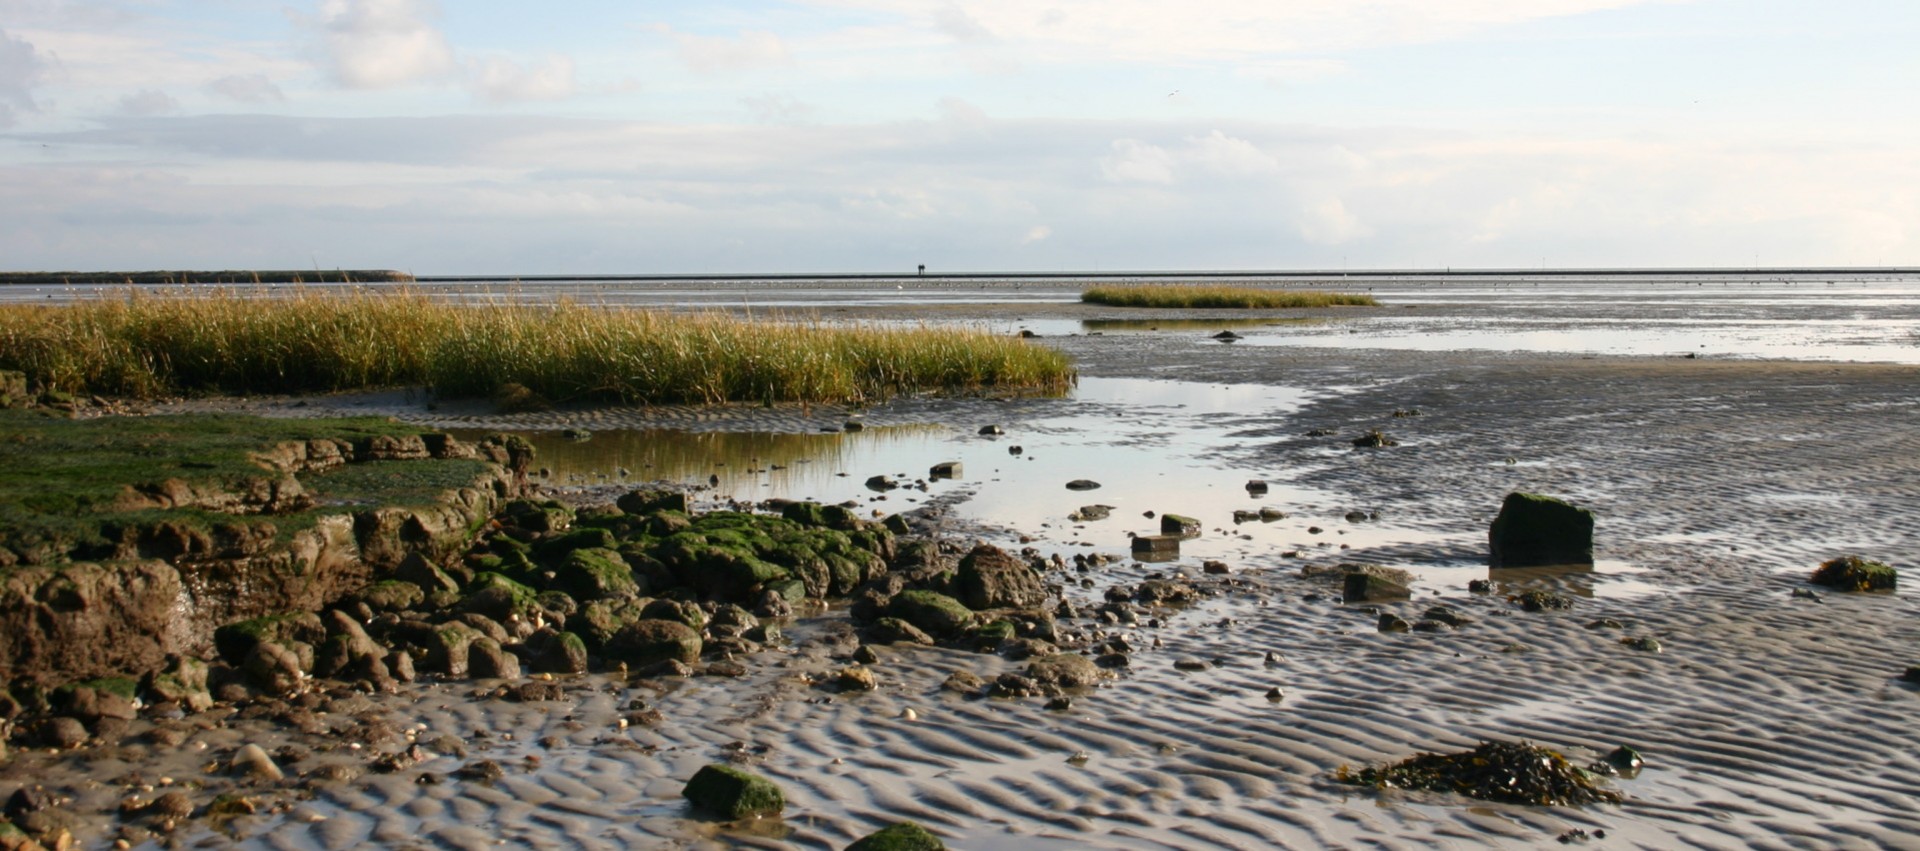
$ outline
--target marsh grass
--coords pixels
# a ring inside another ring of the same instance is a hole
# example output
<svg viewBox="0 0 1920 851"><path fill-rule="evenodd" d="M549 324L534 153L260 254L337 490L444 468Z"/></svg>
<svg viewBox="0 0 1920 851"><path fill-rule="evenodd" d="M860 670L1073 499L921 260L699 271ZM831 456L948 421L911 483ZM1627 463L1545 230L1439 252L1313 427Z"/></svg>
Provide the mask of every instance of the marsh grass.
<svg viewBox="0 0 1920 851"><path fill-rule="evenodd" d="M425 384L443 398L484 397L514 383L555 402L681 403L872 402L908 392L992 389L1063 391L1075 380L1070 360L1052 349L975 329L846 327L804 321L752 320L717 314L686 314L575 304L452 304L410 290L296 291L289 294L220 291L153 294L137 291L65 306L0 305L0 369L24 370L35 385L71 392L145 397L201 393L307 393Z"/></svg>
<svg viewBox="0 0 1920 851"><path fill-rule="evenodd" d="M1377 306L1377 302L1368 295L1310 291L1273 290L1251 287L1200 284L1098 286L1082 292L1081 300L1085 303L1124 307L1273 309L1348 306Z"/></svg>

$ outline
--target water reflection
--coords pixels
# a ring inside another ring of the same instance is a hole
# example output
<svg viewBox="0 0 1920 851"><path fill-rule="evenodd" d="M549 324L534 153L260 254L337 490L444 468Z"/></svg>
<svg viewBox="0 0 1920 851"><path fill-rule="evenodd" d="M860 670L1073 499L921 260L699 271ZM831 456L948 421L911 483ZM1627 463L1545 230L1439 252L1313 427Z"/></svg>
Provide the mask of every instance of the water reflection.
<svg viewBox="0 0 1920 851"><path fill-rule="evenodd" d="M1589 598L1594 597L1597 574L1595 564L1588 563L1518 568L1488 568L1488 578L1493 584L1495 593L1506 596L1516 595L1532 589Z"/></svg>

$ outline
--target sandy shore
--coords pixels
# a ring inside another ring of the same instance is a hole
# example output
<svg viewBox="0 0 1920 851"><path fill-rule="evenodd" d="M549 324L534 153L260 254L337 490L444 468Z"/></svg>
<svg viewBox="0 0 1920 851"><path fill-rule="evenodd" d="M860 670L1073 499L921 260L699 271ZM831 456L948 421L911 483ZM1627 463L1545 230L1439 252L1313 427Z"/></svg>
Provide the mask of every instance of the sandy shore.
<svg viewBox="0 0 1920 851"><path fill-rule="evenodd" d="M200 799L229 787L258 797L261 813L154 839L135 821L129 841L216 847L839 847L896 819L918 820L959 848L1540 847L1578 828L1612 848L1831 848L1920 846L1920 691L1898 677L1920 661L1920 608L1910 594L1793 596L1819 560L1853 551L1909 569L1920 546L1920 374L1902 366L1218 346L1196 335L1046 337L1074 356L1086 375L1331 388L1288 416L1231 419L1239 468L1344 494L1408 533L1350 550L1248 553L1224 576L1201 576L1197 564L1117 564L1051 577L1075 603L1098 602L1109 588L1183 570L1208 596L1129 625L1062 619L1089 647L1118 637L1132 647L1130 667L1061 711L1040 700L975 700L940 689L955 670L990 678L1026 663L946 649L880 648L878 692L843 696L807 683L841 667L858 644L839 611L795 621L792 646L761 654L744 677L629 682L597 675L566 683L565 700L524 703L488 697L489 682L424 683L399 696L312 698L305 733L271 717L214 714L129 728L124 744L59 754L17 750L0 771L1 789L35 780L74 798L74 813L109 813L123 798L194 785ZM1368 613L1300 574L1301 565L1359 561L1414 567L1475 560L1500 495L1517 488L1563 495L1598 512L1597 556L1631 571L1495 578L1493 595L1426 589L1382 609L1412 619L1442 603L1474 620L1456 630L1385 634ZM1648 764L1639 777L1614 781L1626 803L1578 809L1485 804L1437 794L1377 793L1334 783L1335 771L1488 739L1525 739L1587 762L1621 744L1641 750ZM812 429L844 412L753 409L566 412L509 419L392 396L244 404L267 413L385 412L442 426ZM735 760L782 783L790 800L785 820L738 829L689 818L678 791L700 764ZM866 412L872 422L977 422L984 406L1016 433L1025 409L994 401L904 402ZM282 754L288 780L238 781L206 769L248 741ZM1309 430L1387 429L1402 445L1372 452L1330 451ZM1507 597L1525 587L1568 592L1572 610L1525 613ZM111 843L122 823L99 815L75 828L89 846ZM425 760L385 773L372 762L420 742ZM485 758L505 771L492 785L458 777L455 771ZM621 726L637 700L663 714L661 724ZM1010 548L1019 530L973 532ZM1659 653L1622 643L1656 638Z"/></svg>

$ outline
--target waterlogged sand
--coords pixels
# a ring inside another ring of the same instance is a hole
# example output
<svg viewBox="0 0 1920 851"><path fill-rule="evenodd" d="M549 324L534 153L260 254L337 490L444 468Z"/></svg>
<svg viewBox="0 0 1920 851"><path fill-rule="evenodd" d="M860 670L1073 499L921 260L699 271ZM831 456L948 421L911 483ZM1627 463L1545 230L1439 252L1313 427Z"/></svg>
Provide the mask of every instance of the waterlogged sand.
<svg viewBox="0 0 1920 851"><path fill-rule="evenodd" d="M1920 608L1910 594L1793 596L1818 560L1855 551L1912 572L1920 545L1920 378L1912 366L1222 346L1194 333L1043 338L1075 355L1085 375L1317 389L1285 414L1209 414L1208 423L1233 437L1204 476L1311 488L1378 517L1279 545L1241 545L1226 576L1201 576L1197 560L1050 573L1076 603L1097 603L1109 587L1182 571L1213 596L1127 627L1063 620L1060 629L1131 644L1131 667L1057 711L1040 700L975 700L939 689L955 670L990 678L1025 663L944 649L880 649L879 692L848 696L806 682L840 668L856 646L839 612L802 619L787 629L795 645L753 659L748 677L631 683L600 675L569 682L565 701L525 703L475 697L488 683L428 683L402 695L318 705L331 735L298 734L269 719L225 719L173 746L145 744L137 721L126 746L64 755L16 752L3 779L38 780L76 795L75 810L109 809L139 783L231 783L202 769L244 742L307 748L289 775L335 764L358 769L352 780L261 783L244 789L282 806L209 832L197 821L176 839L196 847L837 847L897 819L919 820L959 848L1540 847L1577 828L1598 848L1916 848L1920 827L1920 692L1898 676L1920 660ZM1300 566L1358 560L1484 579L1484 529L1501 496L1514 488L1561 494L1597 511L1600 573L1494 577L1496 594L1471 595L1456 581L1420 581L1414 601L1381 606L1410 620L1440 602L1475 620L1455 631L1379 634L1374 617L1299 575ZM1468 747L1483 739L1528 739L1586 763L1624 743L1646 755L1639 777L1614 781L1626 803L1577 809L1486 804L1439 794L1376 793L1334 783L1337 769ZM813 432L845 411L736 408L544 414L506 421L402 398L309 401L300 411L381 410L444 426L764 428ZM690 819L678 791L699 765L731 759L780 782L789 797L786 819L740 827ZM905 403L866 412L869 423L1003 423L1014 440L1044 404L965 400ZM1124 552L1119 526L1079 548L1057 526L971 530L1010 548L1026 533L1043 553ZM385 774L367 768L372 755L404 749L408 733L422 744L449 735L468 749ZM1524 588L1558 589L1575 599L1571 611L1526 613L1506 597ZM506 776L490 786L451 773L481 758L498 762ZM1356 452L1345 440L1371 427L1386 430L1401 446ZM619 726L636 698L665 715L660 725ZM90 845L110 841L116 822L101 817L79 831ZM1039 480L1065 507L1095 500ZM1621 642L1657 638L1657 654Z"/></svg>

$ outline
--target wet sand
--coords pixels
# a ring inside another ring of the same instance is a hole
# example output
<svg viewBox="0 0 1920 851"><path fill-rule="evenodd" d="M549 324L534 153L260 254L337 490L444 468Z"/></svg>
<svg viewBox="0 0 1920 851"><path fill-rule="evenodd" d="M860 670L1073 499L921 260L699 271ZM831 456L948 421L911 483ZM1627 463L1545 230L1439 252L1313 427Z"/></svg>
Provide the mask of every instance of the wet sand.
<svg viewBox="0 0 1920 851"><path fill-rule="evenodd" d="M1098 602L1109 587L1183 570L1210 596L1131 626L1061 620L1088 645L1121 636L1133 647L1130 668L1057 711L1040 699L978 701L940 690L955 670L991 677L1026 663L945 649L880 648L879 691L849 696L810 686L856 649L841 612L800 619L787 630L795 645L754 658L747 677L633 683L596 675L568 683L567 700L530 703L475 697L488 683L425 683L402 695L319 705L328 734L294 732L270 719L224 719L174 745L147 744L137 721L126 746L62 754L16 751L2 776L72 790L76 810L105 809L163 776L216 789L237 782L202 770L243 742L306 748L289 775L336 763L358 769L352 780L240 784L282 810L241 817L216 834L196 823L174 840L217 847L775 847L837 848L896 819L918 820L959 848L1538 847L1573 829L1607 834L1589 845L1624 848L1911 848L1920 829L1920 691L1898 677L1920 661L1920 608L1911 594L1793 596L1819 560L1853 551L1909 570L1920 547L1920 377L1913 366L1220 345L1193 334L1043 337L1075 356L1086 376L1333 388L1283 416L1227 416L1235 470L1339 493L1405 532L1341 551L1327 538L1301 541L1299 558L1249 551L1223 576L1202 576L1196 563L1116 565L1049 575L1075 603ZM1413 601L1379 605L1412 621L1433 604L1449 605L1475 622L1444 632L1378 633L1375 614L1338 603L1338 590L1301 577L1302 565L1357 561L1414 567L1479 559L1498 499L1515 488L1562 495L1598 512L1596 556L1635 572L1493 576L1493 595L1417 585ZM1483 739L1528 739L1585 763L1624 743L1646 754L1639 777L1614 781L1626 803L1578 809L1497 805L1426 793L1376 793L1332 782L1337 769L1469 747ZM749 408L564 412L513 418L388 396L241 405L289 415L381 411L440 426L816 430L845 411ZM690 819L678 791L702 763L736 760L780 782L790 800L785 820L739 828ZM1017 435L1027 410L1018 401L907 401L865 412L870 423L999 421ZM409 731L421 743L450 735L467 749L384 774L369 769L370 755L404 749ZM1526 613L1507 598L1522 588L1554 588L1574 597L1571 611ZM1385 429L1400 446L1359 452L1307 432ZM492 786L450 774L483 757L506 769ZM662 712L662 724L620 726L634 699ZM1015 548L1022 530L950 529ZM110 841L117 822L102 818L78 831L91 845ZM1659 653L1621 643L1651 636Z"/></svg>

